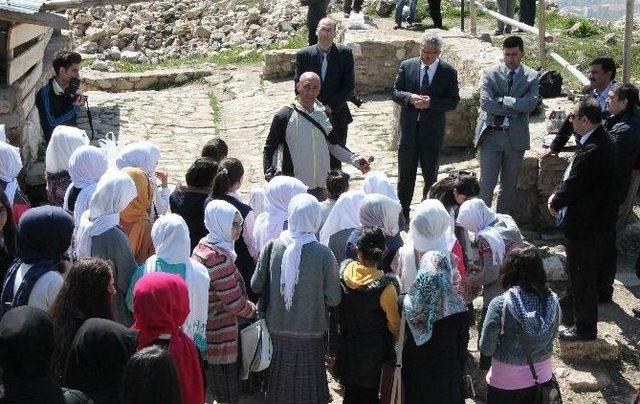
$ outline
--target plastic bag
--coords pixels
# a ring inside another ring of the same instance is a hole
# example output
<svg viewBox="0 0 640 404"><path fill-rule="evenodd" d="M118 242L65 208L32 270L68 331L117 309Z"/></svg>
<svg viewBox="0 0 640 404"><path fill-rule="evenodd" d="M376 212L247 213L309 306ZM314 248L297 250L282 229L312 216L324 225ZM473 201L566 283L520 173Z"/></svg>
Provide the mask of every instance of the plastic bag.
<svg viewBox="0 0 640 404"><path fill-rule="evenodd" d="M364 16L363 12L362 11L358 13L352 11L349 16L348 23L349 28L352 29L365 29L367 28L365 23Z"/></svg>

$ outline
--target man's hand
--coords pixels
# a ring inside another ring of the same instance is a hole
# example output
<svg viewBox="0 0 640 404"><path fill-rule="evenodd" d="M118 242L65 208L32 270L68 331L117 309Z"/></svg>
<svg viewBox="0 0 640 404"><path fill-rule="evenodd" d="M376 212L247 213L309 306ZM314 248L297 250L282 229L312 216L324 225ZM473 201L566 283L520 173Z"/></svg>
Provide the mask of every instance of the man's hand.
<svg viewBox="0 0 640 404"><path fill-rule="evenodd" d="M362 157L359 161L359 170L364 174L365 174L371 170L371 164L374 160L374 156L370 156L366 159Z"/></svg>
<svg viewBox="0 0 640 404"><path fill-rule="evenodd" d="M82 94L78 94L72 104L77 107L84 105L86 99Z"/></svg>
<svg viewBox="0 0 640 404"><path fill-rule="evenodd" d="M162 189L163 188L166 188L168 184L168 173L164 171L158 170L156 170L155 173L156 177L160 180Z"/></svg>
<svg viewBox="0 0 640 404"><path fill-rule="evenodd" d="M411 105L412 105L417 109L425 109L429 108L430 104L430 99L428 96L424 96L417 94L411 94L409 101Z"/></svg>
<svg viewBox="0 0 640 404"><path fill-rule="evenodd" d="M555 198L555 194L551 194L548 200L547 204L549 213L554 217L557 217L558 215L558 211L553 208L552 205L553 202Z"/></svg>
<svg viewBox="0 0 640 404"><path fill-rule="evenodd" d="M506 96L502 98L502 104L508 107L512 107L515 104L516 100L516 98L508 96Z"/></svg>
<svg viewBox="0 0 640 404"><path fill-rule="evenodd" d="M554 151L550 148L541 155L541 158L545 158L553 156L557 156L558 154L558 152Z"/></svg>

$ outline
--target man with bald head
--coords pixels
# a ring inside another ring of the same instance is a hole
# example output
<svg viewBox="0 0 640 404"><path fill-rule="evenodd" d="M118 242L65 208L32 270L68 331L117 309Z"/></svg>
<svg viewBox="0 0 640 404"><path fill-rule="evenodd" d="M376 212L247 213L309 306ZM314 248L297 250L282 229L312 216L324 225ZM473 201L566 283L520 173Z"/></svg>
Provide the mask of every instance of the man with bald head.
<svg viewBox="0 0 640 404"><path fill-rule="evenodd" d="M296 85L297 97L293 103L284 107L274 116L268 136L263 151L263 166L266 180L269 181L273 176L281 174L296 177L308 186L312 194L322 200L326 199L325 182L327 174L330 170L329 156L333 156L345 163L350 163L364 173L368 171L371 159L367 160L356 155L344 147L336 143L333 134L333 128L322 104L316 100L321 90L321 79L315 72L305 72L300 76ZM277 167L277 152L282 146L281 167Z"/></svg>

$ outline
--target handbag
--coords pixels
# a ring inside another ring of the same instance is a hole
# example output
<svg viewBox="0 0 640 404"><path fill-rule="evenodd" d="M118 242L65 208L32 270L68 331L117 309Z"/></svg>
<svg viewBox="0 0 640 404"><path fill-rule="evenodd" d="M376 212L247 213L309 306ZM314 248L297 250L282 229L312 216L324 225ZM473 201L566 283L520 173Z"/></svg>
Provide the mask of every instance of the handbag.
<svg viewBox="0 0 640 404"><path fill-rule="evenodd" d="M562 92L563 77L559 72L555 71L541 71L539 74L539 93L540 97L547 99L548 98L553 98L560 97Z"/></svg>
<svg viewBox="0 0 640 404"><path fill-rule="evenodd" d="M402 358L404 345L405 331L405 317L403 313L401 320L401 324L399 332L398 345L398 350L396 357L395 364L391 363L383 365L380 387L380 404L402 404L404 401L402 378Z"/></svg>
<svg viewBox="0 0 640 404"><path fill-rule="evenodd" d="M521 326L520 325L519 330L520 341L527 359L528 364L533 378L535 382L535 397L531 404L562 404L562 399L559 385L554 374L549 381L543 384L539 384L537 373L536 373L532 357L531 348L527 339Z"/></svg>

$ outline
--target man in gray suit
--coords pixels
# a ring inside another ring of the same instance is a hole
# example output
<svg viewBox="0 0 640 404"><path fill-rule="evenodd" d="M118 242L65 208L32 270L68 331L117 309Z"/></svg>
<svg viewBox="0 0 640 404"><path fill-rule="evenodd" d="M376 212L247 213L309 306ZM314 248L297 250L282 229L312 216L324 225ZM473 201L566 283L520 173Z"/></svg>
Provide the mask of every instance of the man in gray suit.
<svg viewBox="0 0 640 404"><path fill-rule="evenodd" d="M424 180L423 199L425 198L431 186L437 179L439 163L439 155L443 142L445 130L445 113L456 108L460 99L457 72L451 65L439 59L442 48L441 38L424 33L422 37L420 57L409 59L402 62L397 75L392 94L393 100L401 106L400 119L400 136L398 148L398 197L401 203L406 223L409 223L410 204L413 197L418 164L419 162Z"/></svg>
<svg viewBox="0 0 640 404"><path fill-rule="evenodd" d="M504 61L499 64L484 71L480 100L480 113L475 132L474 142L479 151L481 177L480 182L480 196L489 207L492 203L494 189L500 175L500 193L498 198L496 212L511 214L517 196L516 184L525 151L530 148L529 124L529 113L535 109L538 101L539 85L537 72L521 64L523 53L523 40L517 36L510 36L503 41L503 51Z"/></svg>

